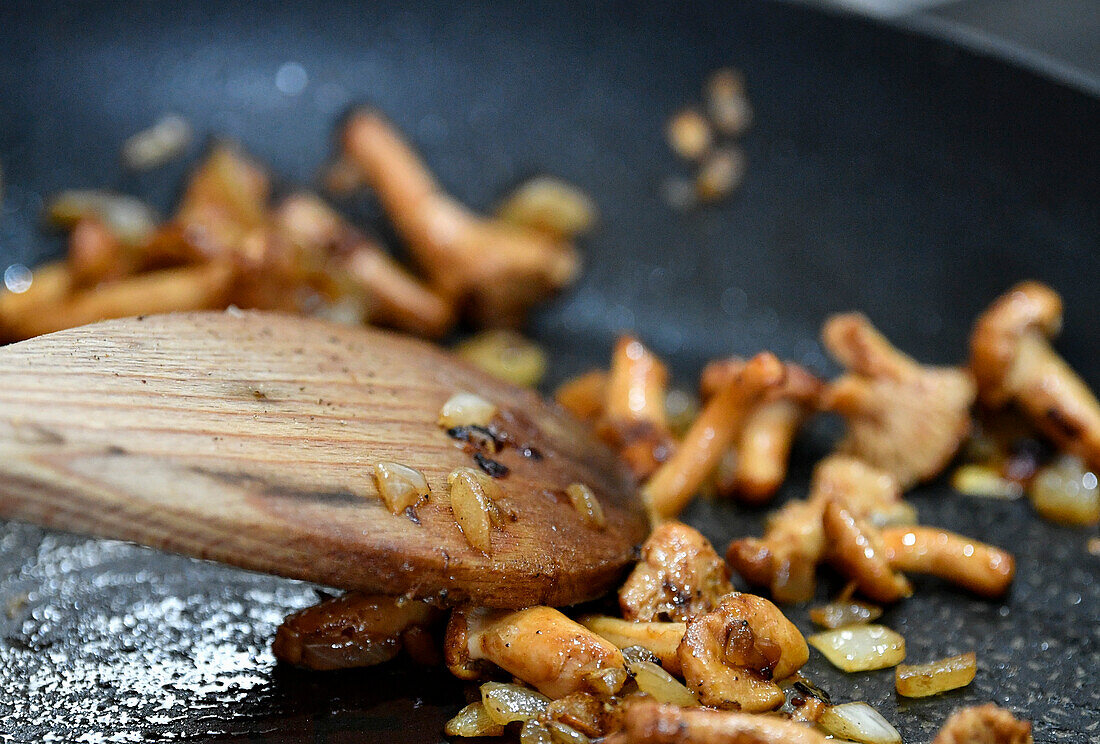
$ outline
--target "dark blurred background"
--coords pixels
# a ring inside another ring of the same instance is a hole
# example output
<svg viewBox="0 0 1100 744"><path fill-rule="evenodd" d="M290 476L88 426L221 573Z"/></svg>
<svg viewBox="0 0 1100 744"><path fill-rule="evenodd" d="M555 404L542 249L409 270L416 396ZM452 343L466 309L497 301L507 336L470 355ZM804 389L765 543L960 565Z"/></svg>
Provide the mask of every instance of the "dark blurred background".
<svg viewBox="0 0 1100 744"><path fill-rule="evenodd" d="M1041 64L1061 67L1071 75L1090 78L1094 87L1100 78L1100 4L1095 0L802 0L808 4L845 9L937 30L958 36L985 37L984 42L1016 47L1017 55L1029 56Z"/></svg>

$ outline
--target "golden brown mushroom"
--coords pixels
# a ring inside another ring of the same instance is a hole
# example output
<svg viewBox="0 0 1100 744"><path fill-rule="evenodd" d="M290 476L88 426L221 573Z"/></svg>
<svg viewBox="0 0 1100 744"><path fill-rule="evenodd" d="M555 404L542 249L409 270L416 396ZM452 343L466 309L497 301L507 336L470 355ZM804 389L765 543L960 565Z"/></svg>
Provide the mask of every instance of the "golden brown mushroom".
<svg viewBox="0 0 1100 744"><path fill-rule="evenodd" d="M773 599L783 604L802 602L812 599L816 585L816 568L824 552L824 538L822 526L823 505L815 502L794 500L789 502L769 518L764 538L747 537L732 541L727 549L726 560L750 585L768 588Z"/></svg>
<svg viewBox="0 0 1100 744"><path fill-rule="evenodd" d="M660 518L672 518L683 509L703 482L714 470L740 430L746 413L770 391L783 383L786 375L784 365L771 353L762 353L751 359L733 380L712 396L679 445L672 457L663 464L643 487L643 494L652 513Z"/></svg>
<svg viewBox="0 0 1100 744"><path fill-rule="evenodd" d="M826 503L823 516L823 529L828 546L827 555L830 562L845 576L855 582L859 591L868 598L881 602L895 602L912 594L912 587L905 577L895 572L888 560L882 539L876 530L863 520L858 518L838 500L832 499Z"/></svg>
<svg viewBox="0 0 1100 744"><path fill-rule="evenodd" d="M985 597L996 598L1004 595L1013 581L1015 570L1014 557L1005 551L969 538L934 527L892 527L883 529L881 535L885 556L891 567L900 571L935 575Z"/></svg>
<svg viewBox="0 0 1100 744"><path fill-rule="evenodd" d="M799 430L815 409L823 385L818 378L798 364L785 363L787 374L784 383L768 393L745 418L734 445L734 468L717 483L719 494L734 496L747 503L762 504L772 497L785 480L790 449ZM709 363L701 376L700 392L708 398L742 371L745 362L737 356Z"/></svg>
<svg viewBox="0 0 1100 744"><path fill-rule="evenodd" d="M666 400L668 373L664 364L636 338L624 335L616 342L606 388L606 397L602 420L596 428L600 436L616 450L639 479L648 478L671 454L673 445L666 414Z"/></svg>
<svg viewBox="0 0 1100 744"><path fill-rule="evenodd" d="M657 703L651 700L640 700L628 706L623 717L624 728L621 739L614 740L632 744L826 744L830 740L814 728L775 716L697 708L687 708Z"/></svg>
<svg viewBox="0 0 1100 744"><path fill-rule="evenodd" d="M727 566L704 536L689 526L673 521L659 525L642 546L641 559L619 591L619 602L625 619L635 621L684 621L713 609L721 598L733 590Z"/></svg>
<svg viewBox="0 0 1100 744"><path fill-rule="evenodd" d="M603 370L595 369L577 376L566 381L555 391L554 398L556 402L581 421L594 423L602 416L606 402L606 394L608 382L608 373Z"/></svg>
<svg viewBox="0 0 1100 744"><path fill-rule="evenodd" d="M843 455L832 455L817 465L814 472L809 501L790 501L770 518L763 538L744 538L731 542L725 558L751 585L770 587L772 598L781 603L806 602L814 596L816 566L824 557L825 545L823 518L826 504L834 500L859 518L878 524L915 521L913 509L903 502L895 479L889 474L854 458Z"/></svg>
<svg viewBox="0 0 1100 744"><path fill-rule="evenodd" d="M341 596L329 599L288 616L278 628L272 649L278 660L315 670L328 670L375 665L393 659L404 646L414 659L423 663L438 663L435 643L427 629L439 615L439 611L425 602L389 596L350 592Z"/></svg>
<svg viewBox="0 0 1100 744"><path fill-rule="evenodd" d="M131 265L127 248L99 217L91 216L80 219L75 225L69 237L67 259L72 275L74 284L83 287L93 286L105 280L115 279L131 273L135 267Z"/></svg>
<svg viewBox="0 0 1100 744"><path fill-rule="evenodd" d="M42 292L23 301L2 302L6 297L0 295L0 325L7 338L22 339L107 319L139 315L216 309L225 307L240 276L234 265L222 260L137 274L53 298L48 302L36 303L36 299L45 300L51 289L43 285ZM12 316L7 317L6 310L13 308Z"/></svg>
<svg viewBox="0 0 1100 744"><path fill-rule="evenodd" d="M414 260L421 266L435 290L457 305L467 304L475 321L482 325L515 326L521 324L529 307L573 282L579 270L579 258L573 246L535 230L476 215L444 193L415 153L393 127L378 113L363 109L349 117L344 133L344 150L348 159L361 169L365 179L375 191L398 233L403 237Z"/></svg>
<svg viewBox="0 0 1100 744"><path fill-rule="evenodd" d="M256 163L246 157L231 145L220 143L213 147L206 158L192 173L174 219L185 234L186 242L200 251L200 256L223 256L230 253L240 253L249 234L264 228L270 191L269 175Z"/></svg>
<svg viewBox="0 0 1100 744"><path fill-rule="evenodd" d="M1064 450L1082 457L1093 467L1100 467L1100 404L1082 380L1051 347L1050 340L1059 333L1062 322L1062 299L1050 288L1038 282L1028 281L1017 285L997 300L977 320L971 338L971 367L977 380L981 401L988 406L996 409L1013 402L1036 427Z"/></svg>
<svg viewBox="0 0 1100 744"><path fill-rule="evenodd" d="M601 672L619 672L617 690L627 678L622 653L611 643L552 608L539 606L517 611L479 609L455 610L448 625L445 643L446 661L451 672L463 679L475 679L480 676L485 662L505 670L552 698L592 689L597 678L605 682L609 677Z"/></svg>
<svg viewBox="0 0 1100 744"><path fill-rule="evenodd" d="M309 194L295 194L286 198L273 215L274 224L295 247L326 265L326 269L339 279L349 282L364 294L370 321L429 338L438 338L446 334L455 321L453 307L418 281L380 247L344 220L321 200Z"/></svg>
<svg viewBox="0 0 1100 744"><path fill-rule="evenodd" d="M974 706L957 711L947 720L931 744L1033 744L1032 727L1030 722L1018 720L1010 712L991 703L980 706Z"/></svg>
<svg viewBox="0 0 1100 744"><path fill-rule="evenodd" d="M736 592L726 596L714 611L689 620L678 653L686 684L706 706L755 712L773 710L783 704L785 696L774 680L781 680L795 673L809 659L808 647L800 632L774 604L760 597Z"/></svg>
<svg viewBox="0 0 1100 744"><path fill-rule="evenodd" d="M822 407L843 414L848 421L848 432L839 449L894 475L903 489L935 476L945 467L969 432L971 423L969 411L976 395L974 382L969 373L960 369L922 366L893 347L863 315L852 313L832 316L823 327L823 342L832 355L848 369L848 373L829 385L822 396Z"/></svg>

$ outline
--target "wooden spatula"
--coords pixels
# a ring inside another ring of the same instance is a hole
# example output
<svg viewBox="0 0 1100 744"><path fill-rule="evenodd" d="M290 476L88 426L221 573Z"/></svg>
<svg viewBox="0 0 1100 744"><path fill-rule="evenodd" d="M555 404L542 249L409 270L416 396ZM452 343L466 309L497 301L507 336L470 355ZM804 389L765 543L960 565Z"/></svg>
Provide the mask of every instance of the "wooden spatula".
<svg viewBox="0 0 1100 744"><path fill-rule="evenodd" d="M316 320L252 312L183 314L109 321L47 335L0 349L0 516L55 528L132 541L157 548L336 587L504 607L569 604L599 595L616 582L648 528L644 510L617 458L576 422L532 393L498 381L428 344L380 331L339 326ZM491 457L510 471L497 480L517 518L493 532L488 555L470 546L452 514L447 477L454 468L475 465L471 446L453 438L436 423L443 403L462 390L475 393L499 406L501 426L513 442ZM423 472L432 492L414 516L391 513L379 498L370 468L377 461L398 462ZM587 485L597 496L607 519L601 529L576 509L564 492L573 482Z"/></svg>

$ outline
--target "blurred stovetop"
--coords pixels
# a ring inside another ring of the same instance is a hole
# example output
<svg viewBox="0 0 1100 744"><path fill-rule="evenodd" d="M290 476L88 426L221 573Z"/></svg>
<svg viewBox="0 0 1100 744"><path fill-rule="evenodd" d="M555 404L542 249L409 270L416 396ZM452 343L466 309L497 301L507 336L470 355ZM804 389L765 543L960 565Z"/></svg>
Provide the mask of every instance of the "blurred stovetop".
<svg viewBox="0 0 1100 744"><path fill-rule="evenodd" d="M803 0L810 4L835 7L881 17L891 18L900 23L961 39L974 46L992 48L1012 56L1026 65L1039 67L1096 92L1100 92L1100 0Z"/></svg>

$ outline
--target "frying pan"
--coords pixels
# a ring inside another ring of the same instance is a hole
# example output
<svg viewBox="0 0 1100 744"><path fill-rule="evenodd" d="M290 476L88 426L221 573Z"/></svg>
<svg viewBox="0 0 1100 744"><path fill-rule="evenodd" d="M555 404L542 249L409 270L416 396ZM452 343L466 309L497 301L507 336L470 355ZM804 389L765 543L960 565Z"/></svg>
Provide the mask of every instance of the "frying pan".
<svg viewBox="0 0 1100 744"><path fill-rule="evenodd" d="M1067 309L1062 351L1093 387L1100 385L1100 338L1092 321L1100 261L1100 102L1078 88L931 37L797 6L760 2L715 5L561 2L515 5L365 2L318 3L6 3L0 12L0 151L6 188L0 225L0 259L31 264L61 249L37 223L42 196L65 187L104 185L141 195L168 211L187 161L142 176L126 175L116 162L120 140L171 110L186 116L200 132L236 137L290 183L310 183L326 153L334 120L352 102L373 102L410 134L446 187L481 208L524 176L546 171L578 184L602 205L602 226L583 246L588 263L581 284L533 317L531 332L554 354L551 383L605 361L615 333L633 328L670 362L680 384L690 386L706 357L765 349L833 374L815 338L820 321L834 310L862 309L900 346L926 362L960 362L974 314L1013 282L1030 276L1048 282L1064 295ZM435 741L466 692L444 673L395 666L315 675L275 666L267 646L282 615L316 600L315 588L116 543L54 533L11 522L0 527L0 739L15 741ZM1038 742L1095 741L1100 713L1100 560L1085 551L1091 531L1042 523L1024 503L971 500L938 483L911 494L924 522L947 526L1015 551L1020 576L1006 602L986 602L918 578L916 596L889 610L883 621L905 634L911 661L976 650L980 669L973 685L929 700L895 698L890 671L844 676L815 654L806 671L838 700L867 700L895 723L908 741L927 741L952 708L993 700L1033 720ZM683 215L664 205L660 184L682 169L661 140L666 117L697 97L706 72L730 63L746 71L757 124L743 142L750 164L745 186L732 201ZM732 537L762 530L763 512L700 501L686 515L722 549ZM811 463L828 452L837 425L824 419L800 442L782 499L804 495ZM378 223L377 208L366 198L340 205L364 225ZM807 631L805 607L791 615Z"/></svg>

